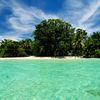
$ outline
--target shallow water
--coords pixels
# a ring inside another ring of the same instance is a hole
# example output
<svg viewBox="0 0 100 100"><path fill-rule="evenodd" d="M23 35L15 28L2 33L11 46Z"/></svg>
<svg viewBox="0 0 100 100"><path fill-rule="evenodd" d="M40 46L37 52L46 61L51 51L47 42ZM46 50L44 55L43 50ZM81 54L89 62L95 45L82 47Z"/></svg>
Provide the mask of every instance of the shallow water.
<svg viewBox="0 0 100 100"><path fill-rule="evenodd" d="M100 59L85 59L69 60L59 59L61 60L55 59L57 60L0 60L0 100L100 100Z"/></svg>

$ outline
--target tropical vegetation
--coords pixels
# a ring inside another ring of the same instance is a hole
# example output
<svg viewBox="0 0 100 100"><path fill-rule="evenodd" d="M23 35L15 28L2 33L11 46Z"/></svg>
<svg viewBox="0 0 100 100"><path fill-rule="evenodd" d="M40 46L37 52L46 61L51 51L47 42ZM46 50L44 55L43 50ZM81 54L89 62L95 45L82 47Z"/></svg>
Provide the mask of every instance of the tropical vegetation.
<svg viewBox="0 0 100 100"><path fill-rule="evenodd" d="M19 41L15 41L7 39L2 40L0 43L0 57L17 57L30 56L34 55L35 56L48 56L55 57L72 56L90 57L100 57L100 32L93 32L90 36L86 31L86 30L74 28L71 24L66 22L59 19L51 19L47 20L43 20L40 24L36 25L36 28L34 32L33 33L33 40L29 39L27 39Z"/></svg>

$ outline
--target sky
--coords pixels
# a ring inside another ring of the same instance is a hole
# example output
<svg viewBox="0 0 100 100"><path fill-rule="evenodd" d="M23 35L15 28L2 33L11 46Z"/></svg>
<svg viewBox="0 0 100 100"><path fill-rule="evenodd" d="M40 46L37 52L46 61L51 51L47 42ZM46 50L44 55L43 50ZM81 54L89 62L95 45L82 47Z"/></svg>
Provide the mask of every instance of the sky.
<svg viewBox="0 0 100 100"><path fill-rule="evenodd" d="M100 31L100 0L0 0L0 40L5 39L19 40L27 38L32 38L32 33L34 32L35 28L35 26L45 19L56 19L58 18L65 21L70 23L73 27L80 28L81 28L87 31L89 36L91 34L94 32L99 31Z"/></svg>

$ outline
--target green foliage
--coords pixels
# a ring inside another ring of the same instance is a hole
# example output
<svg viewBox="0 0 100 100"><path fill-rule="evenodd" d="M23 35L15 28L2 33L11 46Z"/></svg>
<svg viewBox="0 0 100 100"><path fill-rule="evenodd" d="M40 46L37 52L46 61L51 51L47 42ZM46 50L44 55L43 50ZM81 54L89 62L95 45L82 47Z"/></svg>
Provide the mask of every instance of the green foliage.
<svg viewBox="0 0 100 100"><path fill-rule="evenodd" d="M14 57L25 56L29 56L33 54L33 41L29 39L23 40L18 42L16 41L10 40L4 39L6 40L1 41L0 50L0 57Z"/></svg>
<svg viewBox="0 0 100 100"><path fill-rule="evenodd" d="M19 46L25 50L26 54L30 56L31 55L33 54L33 41L30 39L25 39L27 40L23 40L19 41Z"/></svg>
<svg viewBox="0 0 100 100"><path fill-rule="evenodd" d="M1 50L0 51L1 51L0 55L3 57L16 57L17 55L17 49L18 47L17 42L10 40L6 40L6 39L2 41L1 44Z"/></svg>
<svg viewBox="0 0 100 100"><path fill-rule="evenodd" d="M96 49L98 50L95 50L95 57L96 57L100 58L100 49Z"/></svg>
<svg viewBox="0 0 100 100"><path fill-rule="evenodd" d="M86 31L81 29L77 29L73 28L70 24L58 19L48 19L50 20L45 20L41 22L41 23L36 26L36 29L34 33L34 54L37 56L65 56L69 55L74 56L93 57L98 57L97 54L98 52L96 50L100 49L100 32L95 32L89 37L88 38L87 33Z"/></svg>
<svg viewBox="0 0 100 100"><path fill-rule="evenodd" d="M94 32L88 39L86 42L86 47L85 51L86 49L85 53L85 57L99 57L98 53L97 55L98 51L99 49L100 51L100 32Z"/></svg>
<svg viewBox="0 0 100 100"><path fill-rule="evenodd" d="M81 29L77 29L75 35L74 33L73 42L73 46L72 44L73 48L73 55L79 56L83 56L85 47L85 43L87 38L87 32L86 31Z"/></svg>
<svg viewBox="0 0 100 100"><path fill-rule="evenodd" d="M21 57L23 57L28 56L24 49L25 48L19 47L18 50L18 55L16 56Z"/></svg>
<svg viewBox="0 0 100 100"><path fill-rule="evenodd" d="M69 51L70 53L71 43L72 35L74 32L74 28L72 28L72 26L70 24L58 19L48 19L50 20L45 20L40 23L40 24L36 26L36 29L34 33L34 40L35 38L34 43L35 41L34 47L36 56L61 56L68 55Z"/></svg>
<svg viewBox="0 0 100 100"><path fill-rule="evenodd" d="M23 40L19 41L16 41L4 39L4 40L0 42L0 57L15 57L32 56L32 55L39 56L74 56L93 57L99 57L100 59L100 32L95 32L90 36L88 38L86 31L81 29L76 29L71 26L71 24L65 22L59 19L50 19L48 20L44 20L39 24L36 26L36 29L33 34L34 38L34 41L33 41L30 39Z"/></svg>

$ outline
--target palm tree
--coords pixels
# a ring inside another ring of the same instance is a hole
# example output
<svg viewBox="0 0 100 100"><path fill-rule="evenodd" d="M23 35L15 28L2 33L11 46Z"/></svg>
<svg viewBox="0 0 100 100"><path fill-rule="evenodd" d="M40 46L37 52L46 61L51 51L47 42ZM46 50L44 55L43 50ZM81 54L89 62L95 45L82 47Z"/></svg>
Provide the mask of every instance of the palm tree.
<svg viewBox="0 0 100 100"><path fill-rule="evenodd" d="M85 42L87 38L87 32L86 31L81 29L77 29L75 35L74 33L73 44L74 53L73 51L74 55L83 56L84 55L85 43Z"/></svg>

